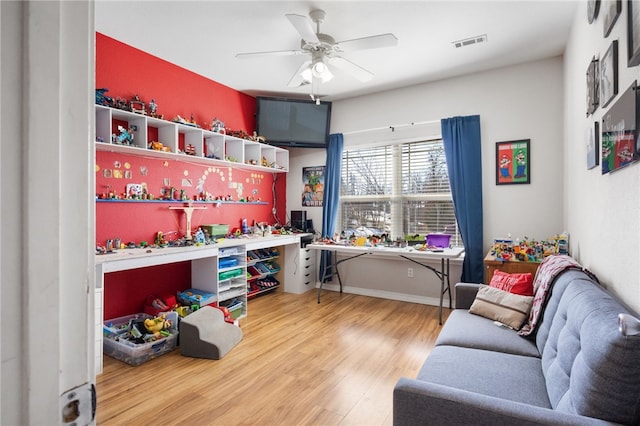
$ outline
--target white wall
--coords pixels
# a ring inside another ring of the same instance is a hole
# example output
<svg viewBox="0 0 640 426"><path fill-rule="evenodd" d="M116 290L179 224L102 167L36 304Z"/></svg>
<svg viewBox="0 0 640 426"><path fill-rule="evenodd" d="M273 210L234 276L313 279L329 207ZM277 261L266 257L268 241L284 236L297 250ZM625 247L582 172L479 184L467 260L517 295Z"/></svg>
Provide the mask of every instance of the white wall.
<svg viewBox="0 0 640 426"><path fill-rule="evenodd" d="M510 233L515 237L545 238L563 231L562 220L563 191L562 186L562 114L563 110L562 59L559 57L403 89L336 102L333 106L331 133L346 132L405 123L438 120L449 117L480 114L481 123L483 178L484 246L488 250L494 238ZM531 185L495 185L495 142L531 138ZM438 123L434 125L418 126L404 130L414 136L423 129L426 136L440 133ZM353 137L345 136L345 145L362 140L366 135L360 134ZM375 139L382 139L379 132L375 132ZM385 134L392 135L388 129Z"/></svg>
<svg viewBox="0 0 640 426"><path fill-rule="evenodd" d="M290 220L290 212L293 210L305 210L307 213L307 219L312 219L314 228L319 235L322 229L322 207L302 207L303 182L302 171L303 167L324 166L326 161L326 152L324 149L312 148L294 148L289 150L289 162L290 166L287 175L287 192L286 197L287 203L286 207L287 217L287 221Z"/></svg>
<svg viewBox="0 0 640 426"><path fill-rule="evenodd" d="M439 120L450 116L479 114L481 119L483 176L484 246L488 251L494 238L505 236L510 233L513 237L546 238L563 231L563 100L563 64L561 56L549 59L382 93L333 102L331 133L345 132L345 146L376 142L392 139L404 140L440 135ZM354 262L341 264L341 273L347 282L358 288L381 289L386 288L402 294L437 296L437 282L431 273L420 267L415 268L416 279L407 278L407 264L370 263L366 264ZM495 185L495 142L531 138L531 185ZM310 152L291 156L288 188L300 187L300 168L307 165L324 164L324 152ZM436 121L430 124L399 127L393 132L387 126ZM386 130L349 135L348 132L381 127ZM452 270L453 282L460 278L459 264ZM425 279L428 285L422 288Z"/></svg>
<svg viewBox="0 0 640 426"><path fill-rule="evenodd" d="M565 55L564 88L566 125L564 132L564 152L565 221L571 236L571 251L573 256L597 275L601 281L635 310L640 312L639 248L640 226L640 165L636 164L603 176L599 168L587 170L585 132L609 110L619 97L640 75L640 67L627 68L627 2L622 2L623 11L610 34L605 40L602 29L602 15L590 26L587 21L586 2L580 2ZM592 116L586 118L586 72L588 64L594 56L602 58L612 40L618 40L619 56L619 95L605 108L598 108Z"/></svg>

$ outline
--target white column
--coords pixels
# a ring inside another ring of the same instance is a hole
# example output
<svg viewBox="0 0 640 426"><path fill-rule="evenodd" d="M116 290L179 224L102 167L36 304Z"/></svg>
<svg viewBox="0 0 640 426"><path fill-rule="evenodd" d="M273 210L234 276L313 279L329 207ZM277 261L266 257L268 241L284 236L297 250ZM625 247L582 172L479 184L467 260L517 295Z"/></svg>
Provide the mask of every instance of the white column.
<svg viewBox="0 0 640 426"><path fill-rule="evenodd" d="M93 1L26 1L22 2L0 2L2 51L0 74L2 83L1 106L2 141L0 155L1 172L0 203L2 217L0 262L2 315L1 424L56 424L60 422L59 398L65 391L93 381L93 312L95 279L93 270L94 222L93 188L94 184L92 136L94 125L93 99L95 43Z"/></svg>

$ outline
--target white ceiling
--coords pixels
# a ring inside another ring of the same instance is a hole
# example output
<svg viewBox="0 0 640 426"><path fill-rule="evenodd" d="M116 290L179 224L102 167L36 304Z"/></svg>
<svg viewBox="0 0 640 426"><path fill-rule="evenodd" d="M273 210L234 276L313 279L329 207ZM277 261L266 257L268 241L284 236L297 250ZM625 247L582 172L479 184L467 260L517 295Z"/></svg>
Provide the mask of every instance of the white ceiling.
<svg viewBox="0 0 640 426"><path fill-rule="evenodd" d="M344 53L343 57L376 74L372 81L364 83L334 69L335 78L314 91L326 100L337 100L559 55L563 53L578 4L576 0L519 1L288 1L131 1L97 0L95 8L96 31L104 34L232 88L252 95L308 97L311 87L288 88L287 84L294 73L305 60L305 56L275 56L238 59L236 53L300 49L300 37L284 14L291 13L307 16L312 9L326 10L326 18L320 30L340 41L391 32L399 39L396 47ZM487 34L488 42L455 49L452 42Z"/></svg>

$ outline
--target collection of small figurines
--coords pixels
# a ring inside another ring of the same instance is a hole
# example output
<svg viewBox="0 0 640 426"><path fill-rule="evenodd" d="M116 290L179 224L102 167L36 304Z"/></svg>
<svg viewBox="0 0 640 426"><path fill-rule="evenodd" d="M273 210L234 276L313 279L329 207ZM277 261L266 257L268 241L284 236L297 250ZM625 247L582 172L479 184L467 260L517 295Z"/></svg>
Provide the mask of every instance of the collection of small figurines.
<svg viewBox="0 0 640 426"><path fill-rule="evenodd" d="M96 199L105 200L117 200L164 201L184 201L219 202L260 202L262 198L250 195L234 200L233 195L214 195L208 192L201 192L191 198L185 189L178 189L170 186L161 188L161 192L158 196L148 192L146 186L134 184L128 184L126 191L120 194L116 193L110 186L107 191L96 195Z"/></svg>
<svg viewBox="0 0 640 426"><path fill-rule="evenodd" d="M525 236L521 241L519 238L514 241L510 238L502 239L495 239L494 244L491 250L491 254L497 260L513 260L535 262L540 262L546 257L556 254L568 254L568 247L569 237L567 233L561 233L545 240L531 240Z"/></svg>
<svg viewBox="0 0 640 426"><path fill-rule="evenodd" d="M158 113L158 105L154 97L148 105L136 93L128 102L123 98L119 97L115 99L106 95L107 88L96 89L96 104L120 109L156 118L163 119L162 115ZM265 143L266 139L255 132L251 135L244 131L227 130L224 122L215 116L211 125L211 131L236 137L247 140ZM127 128L119 124L118 128L119 134L111 134L111 143L129 146L134 146L135 133L137 129L137 125L131 125ZM245 164L265 167L283 169L274 162L270 162L263 156L259 162L256 158L245 160ZM173 122L190 126L200 128L192 113L190 118L186 119L178 115L174 117ZM150 141L146 144L148 149L165 152L172 152L171 148L158 141ZM197 156L194 144L187 144L182 152L187 155ZM229 162L238 163L238 158L228 155L223 159ZM223 160L213 153L208 153L205 158ZM104 142L103 137L97 137L96 142Z"/></svg>
<svg viewBox="0 0 640 426"><path fill-rule="evenodd" d="M190 119L186 119L179 115L175 116L172 121L176 123L185 125L197 128L201 127L196 121L193 114L191 114Z"/></svg>
<svg viewBox="0 0 640 426"><path fill-rule="evenodd" d="M121 97L114 98L106 95L109 89L105 88L96 89L95 102L98 105L106 106L155 118L163 119L163 115L158 113L158 105L154 97L147 105L138 94L133 95L129 101ZM258 135L254 130L252 135L243 130L233 130L227 129L224 122L217 117L214 117L210 126L210 130L217 133L224 134L246 140L263 143L266 143L266 138ZM120 133L119 135L112 135L112 143L127 145L133 145L133 131L137 130L134 125L125 130L123 126L118 126ZM201 129L192 112L188 120L177 114L172 121L176 123ZM170 148L157 141L149 141L146 146L149 149L166 152L171 152ZM248 165L261 165L265 167L276 168L283 168L274 163L270 163L263 157L260 163L256 159L244 161ZM196 155L195 147L190 144L185 147L183 152L188 155ZM221 160L222 158L212 153L206 155L206 158ZM231 162L238 162L238 159L227 155L224 160ZM103 138L97 137L95 141L104 142Z"/></svg>
<svg viewBox="0 0 640 426"><path fill-rule="evenodd" d="M128 101L121 97L113 98L104 94L110 90L107 88L96 89L95 104L120 109L126 111L149 116L155 118L163 119L163 115L158 113L158 105L153 97L148 105L136 94Z"/></svg>

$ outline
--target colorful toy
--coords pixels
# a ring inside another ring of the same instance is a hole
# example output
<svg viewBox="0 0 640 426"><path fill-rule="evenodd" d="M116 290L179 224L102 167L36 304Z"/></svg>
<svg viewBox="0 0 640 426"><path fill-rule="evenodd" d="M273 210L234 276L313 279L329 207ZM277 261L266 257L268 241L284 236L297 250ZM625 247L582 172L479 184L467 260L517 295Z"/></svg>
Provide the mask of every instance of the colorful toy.
<svg viewBox="0 0 640 426"><path fill-rule="evenodd" d="M148 318L144 320L144 326L148 333L153 334L157 338L170 335L170 332L162 332L171 327L171 322L166 319L166 314L161 314L161 315L154 318Z"/></svg>

